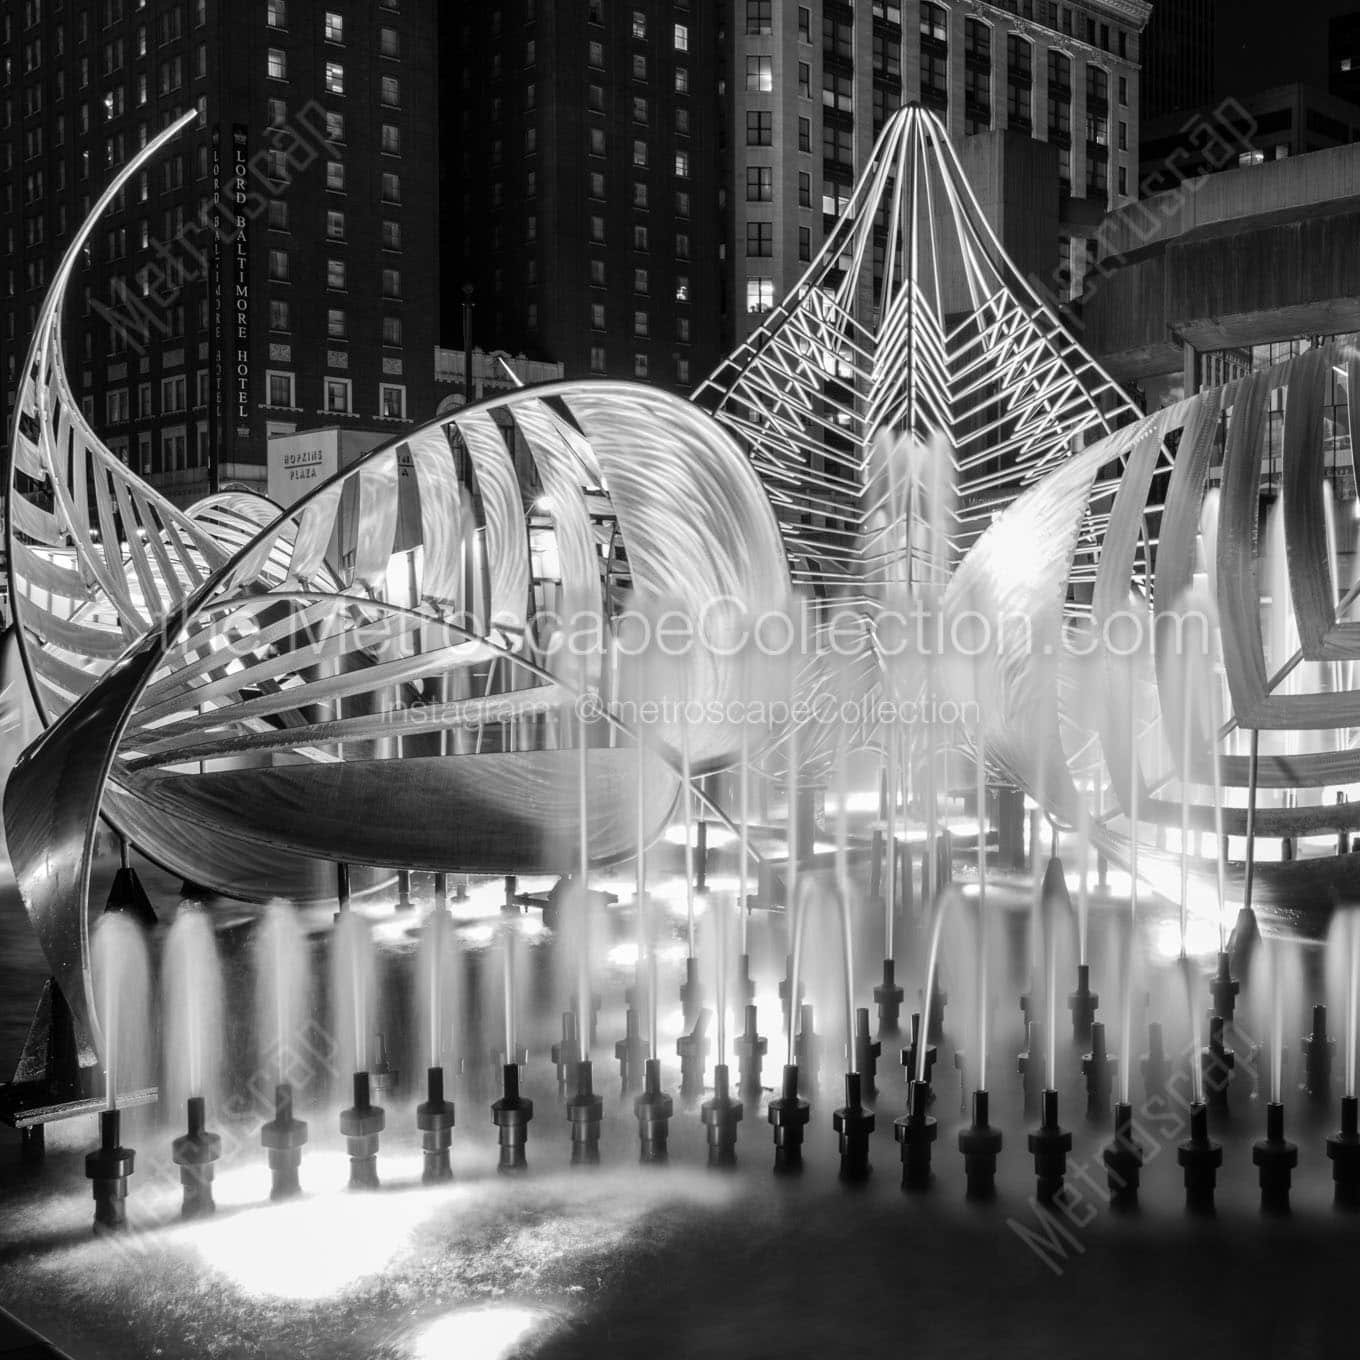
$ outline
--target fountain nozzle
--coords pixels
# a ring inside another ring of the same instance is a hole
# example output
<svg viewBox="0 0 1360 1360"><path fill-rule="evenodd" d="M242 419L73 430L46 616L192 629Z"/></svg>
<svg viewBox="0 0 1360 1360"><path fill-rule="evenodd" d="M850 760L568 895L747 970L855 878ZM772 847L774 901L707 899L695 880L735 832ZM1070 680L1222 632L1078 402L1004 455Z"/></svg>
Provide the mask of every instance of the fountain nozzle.
<svg viewBox="0 0 1360 1360"><path fill-rule="evenodd" d="M346 1141L350 1164L349 1188L376 1188L379 1183L376 1164L381 1132L385 1126L385 1112L382 1107L371 1103L369 1072L361 1071L353 1075L353 1105L340 1113L340 1130Z"/></svg>
<svg viewBox="0 0 1360 1360"><path fill-rule="evenodd" d="M745 1028L743 1033L736 1038L733 1045L738 1058L739 1070L739 1090L742 1095L758 1097L762 1089L762 1074L763 1058L768 1050L768 1039L757 1032L758 1012L756 1005L748 1003L745 1007Z"/></svg>
<svg viewBox="0 0 1360 1360"><path fill-rule="evenodd" d="M908 1084L916 1080L919 1067L919 1051L921 1024L920 1012L913 1012L910 1022L910 1044L900 1051L900 1061L905 1070ZM933 1102L934 1094L931 1085L934 1065L937 1057L937 1048L933 1045L928 1045L925 1050L925 1057L923 1075L923 1084L927 1087L928 1097Z"/></svg>
<svg viewBox="0 0 1360 1360"><path fill-rule="evenodd" d="M1031 1019L1026 1025L1027 1049L1018 1056L1017 1069L1022 1079L1023 1105L1024 1112L1027 1116L1032 1113L1036 1104L1041 1100L1045 1085L1045 1065L1041 1024Z"/></svg>
<svg viewBox="0 0 1360 1360"><path fill-rule="evenodd" d="M1327 1035L1327 1007L1323 1004L1316 1004L1313 1008L1312 1032L1302 1040L1302 1046L1305 1063L1305 1076L1304 1091L1310 1101L1318 1106L1329 1103L1331 1092L1331 1073L1335 1042Z"/></svg>
<svg viewBox="0 0 1360 1360"><path fill-rule="evenodd" d="M420 1130L424 1165L422 1176L423 1183L430 1184L451 1179L450 1152L453 1129L455 1125L455 1105L445 1099L443 1066L432 1066L427 1071L427 1099L416 1107L416 1126Z"/></svg>
<svg viewBox="0 0 1360 1360"><path fill-rule="evenodd" d="M1355 1096L1344 1096L1341 1102L1341 1130L1326 1140L1326 1153L1333 1164L1334 1200L1337 1206L1353 1209L1360 1208L1360 1103Z"/></svg>
<svg viewBox="0 0 1360 1360"><path fill-rule="evenodd" d="M869 1028L869 1013L867 1008L857 1008L856 1013L856 1023L853 1041L854 1055L854 1064L864 1098L871 1101L877 1096L876 1077L877 1062L882 1050L881 1041L871 1039Z"/></svg>
<svg viewBox="0 0 1360 1360"><path fill-rule="evenodd" d="M676 1050L681 1062L681 1085L680 1092L682 1100L691 1104L702 1093L704 1084L703 1077L707 1056L711 1049L711 1042L707 1036L707 1031L711 1018L711 1012L705 1007L699 1013L691 1032L680 1036L676 1043Z"/></svg>
<svg viewBox="0 0 1360 1360"><path fill-rule="evenodd" d="M799 1096L799 1068L795 1063L783 1067L781 1096L768 1104L767 1118L774 1131L775 1159L774 1169L777 1173L801 1170L804 1131L810 1120L810 1103Z"/></svg>
<svg viewBox="0 0 1360 1360"><path fill-rule="evenodd" d="M680 989L684 1025L692 1028L703 1007L703 994L702 985L699 975L699 961L691 955L685 959L685 980Z"/></svg>
<svg viewBox="0 0 1360 1360"><path fill-rule="evenodd" d="M1223 1154L1221 1145L1208 1137L1207 1109L1203 1102L1194 1102L1190 1108L1190 1137L1179 1145L1177 1155L1178 1162L1184 1170L1184 1180L1187 1208L1200 1212L1212 1212L1218 1167L1222 1166Z"/></svg>
<svg viewBox="0 0 1360 1360"><path fill-rule="evenodd" d="M905 990L895 982L895 961L890 958L884 958L882 982L873 989L873 999L878 1008L879 1036L896 1036L900 1029L900 1012Z"/></svg>
<svg viewBox="0 0 1360 1360"><path fill-rule="evenodd" d="M179 1166L183 1192L181 1213L186 1219L214 1213L216 1207L212 1191L215 1164L221 1155L221 1136L206 1130L205 1100L202 1096L189 1097L187 1104L187 1133L174 1140L172 1147L172 1161Z"/></svg>
<svg viewBox="0 0 1360 1360"><path fill-rule="evenodd" d="M1107 1170L1107 1180L1112 1205L1118 1208L1131 1208L1136 1205L1145 1153L1133 1134L1132 1106L1124 1101L1115 1104L1113 1140L1103 1149L1102 1159Z"/></svg>
<svg viewBox="0 0 1360 1360"><path fill-rule="evenodd" d="M306 1122L294 1118L292 1087L288 1082L276 1085L274 1118L261 1126L260 1141L266 1152L271 1174L271 1200L277 1201L298 1194L300 1190L298 1175L303 1147L307 1141L308 1127Z"/></svg>
<svg viewBox="0 0 1360 1360"><path fill-rule="evenodd" d="M995 1176L998 1157L1003 1145L1003 1136L1000 1130L989 1125L989 1094L984 1088L973 1092L973 1118L970 1126L959 1131L958 1146L965 1159L966 1197L972 1199L991 1199L995 1192Z"/></svg>
<svg viewBox="0 0 1360 1360"><path fill-rule="evenodd" d="M1097 1021L1092 1024L1090 1034L1092 1049L1081 1059L1081 1069L1086 1081L1087 1101L1087 1118L1091 1120L1101 1120L1110 1104L1113 1077L1117 1066L1117 1060L1106 1052L1105 1023Z"/></svg>
<svg viewBox="0 0 1360 1360"><path fill-rule="evenodd" d="M525 1150L528 1124L533 1119L533 1101L519 1094L519 1070L516 1064L508 1063L503 1066L503 1094L491 1107L493 1124L498 1127L499 1149L498 1172L503 1173L517 1173L527 1169Z"/></svg>
<svg viewBox="0 0 1360 1360"><path fill-rule="evenodd" d="M562 1035L560 1040L550 1047L550 1056L555 1065L559 1099L564 1096L568 1074L574 1072L582 1056L578 1033L577 1017L574 1011L569 1010L562 1012Z"/></svg>
<svg viewBox="0 0 1360 1360"><path fill-rule="evenodd" d="M599 1161L599 1142L603 1113L603 1099L593 1091L593 1068L590 1060L582 1060L576 1066L576 1092L567 1103L566 1112L571 1134L571 1161L573 1165L597 1165Z"/></svg>
<svg viewBox="0 0 1360 1360"><path fill-rule="evenodd" d="M640 1032L637 1011L630 1005L625 1014L625 1036L616 1042L614 1052L619 1065L621 1096L635 1095L641 1089L643 1068L648 1050L648 1046Z"/></svg>
<svg viewBox="0 0 1360 1360"><path fill-rule="evenodd" d="M1252 1152L1253 1162L1258 1166L1262 1210L1275 1213L1288 1213L1293 1168L1298 1164L1298 1145L1284 1138L1284 1112L1282 1103L1270 1102L1267 1106L1267 1130L1265 1138L1255 1141Z"/></svg>
<svg viewBox="0 0 1360 1360"><path fill-rule="evenodd" d="M1037 1182L1036 1197L1039 1203L1050 1204L1061 1188L1065 1177L1067 1156L1072 1147L1072 1134L1059 1126L1058 1091L1047 1087L1042 1093L1042 1114L1039 1128L1028 1135L1028 1147L1033 1156Z"/></svg>
<svg viewBox="0 0 1360 1360"><path fill-rule="evenodd" d="M380 1098L385 1092L394 1092L399 1082L400 1072L390 1065L384 1034L380 1032L376 1033L377 1061L369 1068L369 1077L372 1096Z"/></svg>
<svg viewBox="0 0 1360 1360"><path fill-rule="evenodd" d="M1093 1021L1099 1004L1099 995L1090 989L1090 966L1084 963L1078 965L1078 979L1075 991L1068 996L1067 1005L1072 1014L1073 1036L1076 1041L1084 1043L1090 1040Z"/></svg>
<svg viewBox="0 0 1360 1360"><path fill-rule="evenodd" d="M938 1122L926 1112L933 1096L928 1081L912 1080L909 1087L908 1112L894 1121L894 1138L901 1145L902 1175L902 1189L907 1190L923 1190L929 1187L932 1179L931 1163L932 1145L938 1136Z"/></svg>
<svg viewBox="0 0 1360 1360"><path fill-rule="evenodd" d="M92 1191L95 1204L94 1233L102 1235L126 1230L126 1200L129 1178L134 1171L135 1150L120 1146L121 1114L118 1109L106 1109L100 1113L100 1146L85 1156L85 1176L92 1181Z"/></svg>
<svg viewBox="0 0 1360 1360"><path fill-rule="evenodd" d="M709 1166L734 1167L736 1160L737 1124L743 1119L744 1103L730 1096L729 1083L729 1067L721 1062L714 1068L714 1096L701 1106L700 1116L707 1133Z"/></svg>
<svg viewBox="0 0 1360 1360"><path fill-rule="evenodd" d="M869 1141L876 1124L875 1115L863 1108L861 1073L851 1072L845 1076L846 1104L833 1113L833 1128L839 1138L840 1166L840 1179L854 1183L865 1181L870 1176ZM862 1018L867 1035L868 1011L862 1008L857 1014Z"/></svg>
<svg viewBox="0 0 1360 1360"><path fill-rule="evenodd" d="M673 1098L662 1090L660 1060L650 1057L645 1063L644 1092L634 1100L634 1112L639 1127L640 1161L647 1163L660 1163L667 1161L669 1124L674 1111Z"/></svg>
<svg viewBox="0 0 1360 1360"><path fill-rule="evenodd" d="M795 1042L795 1054L799 1070L807 1074L810 1089L817 1090L819 1085L822 1042L814 1027L814 1007L809 1003L804 1003L800 1009L800 1027Z"/></svg>
<svg viewBox="0 0 1360 1360"><path fill-rule="evenodd" d="M1240 982L1231 976L1231 954L1226 950L1220 950L1217 957L1217 968L1215 974L1209 983L1209 988L1214 1014L1226 1021L1231 1021L1234 1015L1236 999L1240 991Z"/></svg>
<svg viewBox="0 0 1360 1360"><path fill-rule="evenodd" d="M1234 1052L1224 1044L1224 1017L1215 1015L1210 1017L1209 1043L1201 1052L1201 1067L1203 1086L1208 1107L1220 1112L1227 1112L1229 1087L1236 1062Z"/></svg>
<svg viewBox="0 0 1360 1360"><path fill-rule="evenodd" d="M1150 1100L1154 1097L1164 1097L1167 1082L1170 1072L1170 1064L1166 1057L1164 1043L1162 1023L1154 1021L1148 1024L1148 1052L1141 1058L1140 1065L1144 1081L1145 1096Z"/></svg>

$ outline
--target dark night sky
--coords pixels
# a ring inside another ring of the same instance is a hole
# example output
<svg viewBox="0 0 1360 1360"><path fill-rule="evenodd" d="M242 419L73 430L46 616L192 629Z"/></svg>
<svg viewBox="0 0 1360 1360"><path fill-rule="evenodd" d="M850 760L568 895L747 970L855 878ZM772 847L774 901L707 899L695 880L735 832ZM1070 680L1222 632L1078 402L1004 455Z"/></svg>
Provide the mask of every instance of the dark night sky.
<svg viewBox="0 0 1360 1360"><path fill-rule="evenodd" d="M1275 85L1301 81L1327 88L1327 24L1330 16L1360 11L1360 0L1216 0L1216 47L1217 79L1220 96L1241 95Z"/></svg>

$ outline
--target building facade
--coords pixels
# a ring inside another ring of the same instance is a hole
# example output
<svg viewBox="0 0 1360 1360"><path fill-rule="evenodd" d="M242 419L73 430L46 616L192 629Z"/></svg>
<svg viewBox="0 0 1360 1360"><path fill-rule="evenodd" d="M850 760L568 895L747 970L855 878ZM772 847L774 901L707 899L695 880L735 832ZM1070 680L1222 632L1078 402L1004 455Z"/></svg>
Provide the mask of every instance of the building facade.
<svg viewBox="0 0 1360 1360"><path fill-rule="evenodd" d="M1360 106L1360 11L1350 14L1333 17L1329 22L1328 47L1328 91L1335 97Z"/></svg>
<svg viewBox="0 0 1360 1360"><path fill-rule="evenodd" d="M444 58L446 140L452 149L446 172L444 334L450 342L460 338L463 287L474 288L476 343L562 364L567 377L600 375L644 379L684 393L703 378L723 353L725 299L718 269L721 141L716 72L720 25L719 6L697 0L659 4L651 0L502 0L457 0L447 6Z"/></svg>
<svg viewBox="0 0 1360 1360"><path fill-rule="evenodd" d="M1151 7L1142 0L1073 3L904 0L852 5L845 0L812 0L807 4L737 0L732 46L732 291L739 306L738 339L757 326L762 315L795 285L836 214L843 209L886 121L902 104L918 102L938 113L956 144L987 133L999 139L991 160L1004 163L1010 137L1047 144L1057 173L1052 191L1058 227L1048 260L1027 261L1042 281L1060 276L1067 296L1079 295L1088 242L1105 211L1136 196L1140 35ZM1004 202L987 205L995 226L1004 215ZM991 176L1003 183L1009 178L1003 167Z"/></svg>
<svg viewBox="0 0 1360 1360"><path fill-rule="evenodd" d="M1156 0L1144 35L1141 69L1142 114L1145 123L1176 110L1197 108L1208 104L1217 97L1215 57L1215 0Z"/></svg>
<svg viewBox="0 0 1360 1360"><path fill-rule="evenodd" d="M1169 182L1303 155L1360 140L1360 106L1304 84L1289 84L1195 108L1182 108L1144 124L1139 181L1152 193L1164 189Z"/></svg>
<svg viewBox="0 0 1360 1360"><path fill-rule="evenodd" d="M232 483L263 491L268 437L337 421L398 432L410 422L432 417L437 403L432 362L437 338L435 0L265 0L245 7L205 0L7 0L0 7L0 151L8 172L0 210L7 270L0 350L9 419L30 329L57 260L108 181L152 136L191 109L199 119L111 205L87 246L75 290L83 302L65 322L68 363L85 415L114 451L178 503Z"/></svg>

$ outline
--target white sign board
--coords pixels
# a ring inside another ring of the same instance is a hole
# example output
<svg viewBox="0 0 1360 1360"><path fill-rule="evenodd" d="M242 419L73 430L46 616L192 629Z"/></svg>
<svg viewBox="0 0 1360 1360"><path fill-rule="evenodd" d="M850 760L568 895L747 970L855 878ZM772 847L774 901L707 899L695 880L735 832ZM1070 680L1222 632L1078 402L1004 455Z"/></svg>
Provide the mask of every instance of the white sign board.
<svg viewBox="0 0 1360 1360"><path fill-rule="evenodd" d="M270 498L286 509L340 471L339 456L340 431L332 428L275 437L268 440L267 463L267 490Z"/></svg>

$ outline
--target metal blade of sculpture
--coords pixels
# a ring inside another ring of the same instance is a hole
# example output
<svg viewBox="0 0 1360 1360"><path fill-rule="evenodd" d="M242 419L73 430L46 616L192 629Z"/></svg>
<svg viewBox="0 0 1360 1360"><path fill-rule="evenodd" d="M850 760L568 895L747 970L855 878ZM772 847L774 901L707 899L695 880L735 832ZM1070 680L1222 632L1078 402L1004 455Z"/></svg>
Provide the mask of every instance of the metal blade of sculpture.
<svg viewBox="0 0 1360 1360"><path fill-rule="evenodd" d="M921 668L897 664L879 626L893 608L1027 621L1022 638L973 659L988 761L1066 820L1094 789L1107 809L1122 804L1136 757L1150 790L1205 772L1177 769L1173 686L1151 626L1192 583L1211 464L1221 465L1222 507L1209 574L1221 618L1230 716L1262 728L1337 732L1330 750L1263 759L1261 787L1316 788L1354 778L1352 695L1280 693L1263 647L1255 512L1264 400L1286 392L1288 577L1304 663L1347 663L1359 646L1316 545L1321 487L1321 381L1340 362L1354 391L1355 361L1325 351L1143 419L1019 275L992 233L938 119L914 107L891 119L853 196L803 280L688 404L636 383L565 382L497 397L400 436L281 513L262 498L232 493L180 512L130 472L85 423L63 370L61 308L84 242L115 195L193 116L149 144L112 183L67 251L37 322L12 433L6 528L17 640L44 733L22 755L5 789L5 822L20 890L77 1023L96 1036L85 924L94 829L101 814L149 857L226 895L314 897L329 892L328 862L467 871L564 867L555 834L575 824L567 772L577 758L576 696L617 683L608 648L620 590L698 614L724 597L751 612L786 606L792 579L823 629L854 621L849 669L813 654L797 679L803 696L850 683L860 699L922 690ZM668 822L680 784L675 731L626 732L615 721L590 736L589 850L598 863L631 854L640 797L653 836ZM1154 635L1138 666L1107 653L1056 667L1033 646L1132 609ZM709 699L739 692L741 666L697 649L685 662L684 692ZM690 733L693 771L721 769L735 754L735 734L719 725ZM1353 825L1348 807L1263 813L1269 831ZM837 734L808 722L796 749L807 778L824 771ZM1276 887L1349 873L1344 860L1274 866ZM595 645L566 647L554 619L593 620ZM511 450L526 448L542 495L527 505ZM1115 856L1127 844L1116 813L1098 821L1097 838ZM1247 778L1231 751L1221 763L1231 789ZM852 740L875 745L885 736L866 718ZM1093 667L1102 671L1106 704L1091 704ZM1146 741L1128 737L1128 713L1143 714ZM774 769L789 746L775 740L760 756ZM636 740L652 765L638 788ZM1153 821L1177 804L1149 799Z"/></svg>

